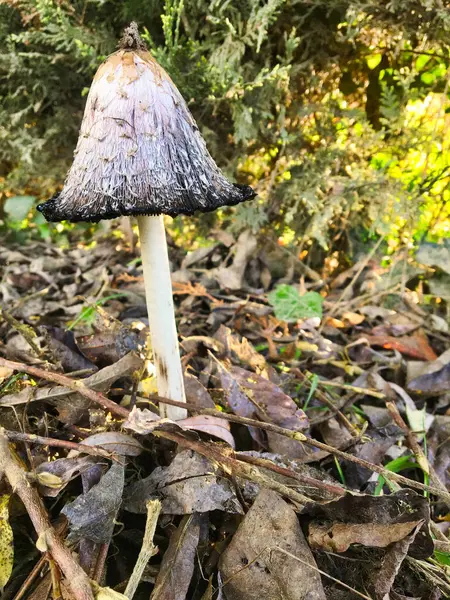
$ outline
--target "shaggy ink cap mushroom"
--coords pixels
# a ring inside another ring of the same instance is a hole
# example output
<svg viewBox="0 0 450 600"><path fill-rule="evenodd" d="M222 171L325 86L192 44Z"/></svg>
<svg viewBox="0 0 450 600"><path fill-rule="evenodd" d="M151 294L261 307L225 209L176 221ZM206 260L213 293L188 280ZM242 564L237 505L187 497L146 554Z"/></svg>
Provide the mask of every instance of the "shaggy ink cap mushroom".
<svg viewBox="0 0 450 600"><path fill-rule="evenodd" d="M185 101L169 76L148 51L139 35L136 23L132 23L125 30L117 52L111 55L99 68L94 78L88 97L73 163L68 173L62 190L37 208L48 221L57 222L62 220L96 222L125 215L190 215L197 211L209 212L225 205L234 205L253 198L256 194L250 186L230 183L221 172L212 158Z"/></svg>

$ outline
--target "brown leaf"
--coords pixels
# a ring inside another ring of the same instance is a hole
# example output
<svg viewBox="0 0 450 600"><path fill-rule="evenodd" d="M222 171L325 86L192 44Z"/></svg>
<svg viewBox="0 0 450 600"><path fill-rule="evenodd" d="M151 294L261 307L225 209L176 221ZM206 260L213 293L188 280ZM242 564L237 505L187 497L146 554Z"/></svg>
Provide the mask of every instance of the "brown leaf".
<svg viewBox="0 0 450 600"><path fill-rule="evenodd" d="M395 337L387 335L368 335L364 337L370 345L376 346L380 346L386 349L393 349L398 351L402 354L420 360L435 360L437 356L429 344L425 335L417 332L413 335L409 336Z"/></svg>
<svg viewBox="0 0 450 600"><path fill-rule="evenodd" d="M224 584L224 590L227 600L255 600L283 598L285 600L326 600L319 574L316 570L314 558L306 542L294 511L278 494L270 490L264 489L259 494L222 556L220 562L220 569ZM288 555L276 549L288 551Z"/></svg>
<svg viewBox="0 0 450 600"><path fill-rule="evenodd" d="M194 514L183 517L175 533L171 536L168 548L164 554L161 565L151 597L151 600L186 600L187 593L194 570L196 559L196 554L200 533L200 515Z"/></svg>
<svg viewBox="0 0 450 600"><path fill-rule="evenodd" d="M206 433L222 440L230 445L234 450L235 444L234 439L230 431L230 423L220 418L207 415L195 415L195 416L177 421L178 425L185 429L198 431Z"/></svg>
<svg viewBox="0 0 450 600"><path fill-rule="evenodd" d="M276 385L267 379L250 371L237 367L233 367L229 370L231 375L250 400L254 408L256 415L263 421L275 423L280 426L289 429L299 431L305 430L308 426L309 422L307 417L303 410L299 409L293 400Z"/></svg>
<svg viewBox="0 0 450 600"><path fill-rule="evenodd" d="M428 524L430 517L430 511L427 499L411 490L403 489L393 494L384 496L375 496L347 493L347 495L334 501L305 508L303 511L323 521L342 524L372 527L379 526L392 527L397 524L409 524L423 520L424 524L411 547L411 555L417 558L426 558L433 553L434 547L428 528ZM414 527L410 526L409 532Z"/></svg>
<svg viewBox="0 0 450 600"><path fill-rule="evenodd" d="M309 527L308 542L313 549L318 549L326 551L341 553L347 551L351 544L361 544L365 546L383 548L394 542L397 542L405 538L418 524L424 521L417 520L408 522L391 524L357 523L335 523L327 525L323 525L316 523L311 523Z"/></svg>
<svg viewBox="0 0 450 600"><path fill-rule="evenodd" d="M143 450L143 446L134 438L130 435L119 432L109 431L105 431L89 436L82 441L81 444L98 447L103 449L109 452L123 456L137 456L141 454Z"/></svg>
<svg viewBox="0 0 450 600"><path fill-rule="evenodd" d="M215 408L215 404L206 388L203 385L194 375L185 372L184 379L186 398L187 402L203 408Z"/></svg>
<svg viewBox="0 0 450 600"><path fill-rule="evenodd" d="M207 433L224 441L234 448L235 446L234 439L230 432L230 427L229 423L217 417L211 416L198 415L177 421L176 422L166 418L162 418L157 414L147 409L139 409L134 406L123 426L140 434L147 434L159 429L164 429L170 431L188 431L193 430Z"/></svg>
<svg viewBox="0 0 450 600"><path fill-rule="evenodd" d="M257 352L249 340L232 333L232 330L222 324L214 336L223 344L226 354L236 363L243 363L260 373L267 369L267 365L265 357L261 354Z"/></svg>
<svg viewBox="0 0 450 600"><path fill-rule="evenodd" d="M432 362L425 363L420 370L420 374L409 381L407 385L408 389L428 393L434 393L447 392L450 386L450 350L448 350Z"/></svg>
<svg viewBox="0 0 450 600"><path fill-rule="evenodd" d="M138 513L145 513L147 500L161 498L163 514L190 514L194 512L204 513L213 510L219 510L232 513L243 513L231 483L222 474L218 466L202 456L190 450L185 450L176 455L169 467L157 467L150 476L138 481L126 489L124 506L128 511Z"/></svg>
<svg viewBox="0 0 450 600"><path fill-rule="evenodd" d="M228 372L220 365L219 370L223 387L230 406L235 413L241 416L260 419L262 421L274 423L282 427L296 431L305 430L309 424L306 414L298 408L294 401L275 384L261 376L239 367L231 367ZM284 454L291 458L301 458L305 456L305 451L302 443L268 431L267 437L270 450L277 453ZM261 434L252 432L252 436L258 436L258 441Z"/></svg>
<svg viewBox="0 0 450 600"><path fill-rule="evenodd" d="M383 558L380 567L373 572L370 577L374 591L376 600L384 600L388 598L396 577L399 571L411 545L420 529L422 521L419 523L412 532L404 538L392 544Z"/></svg>

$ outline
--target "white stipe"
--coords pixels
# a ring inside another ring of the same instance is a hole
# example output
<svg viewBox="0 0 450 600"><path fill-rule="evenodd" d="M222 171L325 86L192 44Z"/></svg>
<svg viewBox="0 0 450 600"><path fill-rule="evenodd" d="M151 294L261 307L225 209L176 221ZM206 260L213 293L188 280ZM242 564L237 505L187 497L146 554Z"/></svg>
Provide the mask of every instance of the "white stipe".
<svg viewBox="0 0 450 600"><path fill-rule="evenodd" d="M158 216L141 216L137 218L139 230L145 289L153 356L156 370L158 395L180 402L186 402L184 388L182 368L180 358L173 301L170 271L163 215ZM160 415L174 420L179 420L187 417L187 410L164 404L160 404Z"/></svg>

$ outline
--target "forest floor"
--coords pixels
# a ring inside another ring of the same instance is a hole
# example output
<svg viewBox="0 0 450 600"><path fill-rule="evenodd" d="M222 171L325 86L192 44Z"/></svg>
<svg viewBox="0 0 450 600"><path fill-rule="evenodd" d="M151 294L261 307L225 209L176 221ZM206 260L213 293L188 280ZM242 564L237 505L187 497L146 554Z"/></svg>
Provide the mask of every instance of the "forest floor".
<svg viewBox="0 0 450 600"><path fill-rule="evenodd" d="M437 599L450 597L450 337L444 302L429 302L421 282L437 270L400 261L396 268L381 269L370 253L350 269L328 278L307 267L281 247L274 250L273 264L257 258L257 240L247 232L236 239L219 231L215 244L186 255L172 244L173 281L189 417L177 423L160 419L151 359L146 358L147 318L139 253L112 238L65 250L46 243L0 246L0 476L0 579L4 599L90 598L92 584L96 598L219 600L338 600L362 598L377 600ZM304 319L294 316L304 292L313 293Z"/></svg>

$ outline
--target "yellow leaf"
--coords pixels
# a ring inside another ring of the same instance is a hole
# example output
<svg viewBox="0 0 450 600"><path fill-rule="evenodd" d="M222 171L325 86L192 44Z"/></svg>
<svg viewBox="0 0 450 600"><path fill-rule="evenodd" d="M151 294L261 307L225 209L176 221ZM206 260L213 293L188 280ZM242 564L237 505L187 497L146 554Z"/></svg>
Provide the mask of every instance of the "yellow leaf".
<svg viewBox="0 0 450 600"><path fill-rule="evenodd" d="M9 521L9 512L8 508L9 500L9 495L6 494L0 497L0 590L1 592L11 576L14 559L13 534Z"/></svg>
<svg viewBox="0 0 450 600"><path fill-rule="evenodd" d="M319 348L317 344L315 344L305 341L298 341L296 344L296 348L301 351L304 352L317 352Z"/></svg>
<svg viewBox="0 0 450 600"><path fill-rule="evenodd" d="M156 394L157 392L157 384L156 377L148 377L144 379L142 379L139 383L139 391L143 392L145 395L149 395Z"/></svg>
<svg viewBox="0 0 450 600"><path fill-rule="evenodd" d="M46 532L44 530L39 536L36 542L36 547L39 551L44 553L48 551L47 538Z"/></svg>
<svg viewBox="0 0 450 600"><path fill-rule="evenodd" d="M56 489L60 488L63 484L63 480L58 476L51 473L46 472L42 472L37 474L38 483L44 486Z"/></svg>
<svg viewBox="0 0 450 600"><path fill-rule="evenodd" d="M348 311L348 312L343 313L342 318L346 321L347 321L352 325L358 325L362 323L365 319L365 316L358 313L356 313Z"/></svg>
<svg viewBox="0 0 450 600"><path fill-rule="evenodd" d="M367 57L366 60L368 67L372 70L376 68L380 63L382 59L382 54L374 54Z"/></svg>

